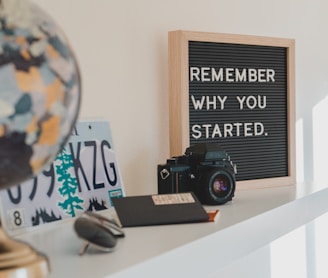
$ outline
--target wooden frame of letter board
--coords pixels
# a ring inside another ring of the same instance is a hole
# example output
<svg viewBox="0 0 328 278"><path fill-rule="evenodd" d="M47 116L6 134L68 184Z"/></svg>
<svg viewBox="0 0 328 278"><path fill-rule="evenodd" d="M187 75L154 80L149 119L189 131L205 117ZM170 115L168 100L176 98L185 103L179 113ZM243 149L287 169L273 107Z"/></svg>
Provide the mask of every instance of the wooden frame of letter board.
<svg viewBox="0 0 328 278"><path fill-rule="evenodd" d="M237 181L237 190L245 189L292 185L296 183L295 156L296 156L295 149L295 41L291 39L252 36L244 35L236 35L215 33L184 31L169 31L169 68L170 114L170 156L178 156L183 154L190 141L189 112L189 41L223 43L248 45L253 46L269 46L286 48L287 57L286 66L287 74L286 78L287 82L287 142L287 154L288 160L286 164L288 174L283 176L275 177L250 179Z"/></svg>

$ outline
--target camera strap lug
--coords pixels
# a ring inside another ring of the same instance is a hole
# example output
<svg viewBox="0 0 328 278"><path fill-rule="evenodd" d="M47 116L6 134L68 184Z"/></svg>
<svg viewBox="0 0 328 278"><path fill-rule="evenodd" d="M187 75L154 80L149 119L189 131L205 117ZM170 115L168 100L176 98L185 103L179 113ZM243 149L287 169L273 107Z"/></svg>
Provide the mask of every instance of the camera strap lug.
<svg viewBox="0 0 328 278"><path fill-rule="evenodd" d="M167 179L170 175L170 173L167 169L163 169L160 173L160 175L163 180Z"/></svg>

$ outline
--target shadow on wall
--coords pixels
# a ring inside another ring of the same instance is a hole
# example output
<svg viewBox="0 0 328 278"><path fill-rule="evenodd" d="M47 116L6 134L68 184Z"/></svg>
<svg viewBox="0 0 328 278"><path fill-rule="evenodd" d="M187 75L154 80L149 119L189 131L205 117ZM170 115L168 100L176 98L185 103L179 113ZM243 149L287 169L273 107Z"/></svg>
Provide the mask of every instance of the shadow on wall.
<svg viewBox="0 0 328 278"><path fill-rule="evenodd" d="M296 94L296 98L304 97L299 103L299 113L296 125L297 160L297 180L299 181L316 182L327 181L326 160L328 156L328 128L327 124L328 114L328 83L326 83L324 87L319 89L314 86L310 89L306 89L302 94Z"/></svg>

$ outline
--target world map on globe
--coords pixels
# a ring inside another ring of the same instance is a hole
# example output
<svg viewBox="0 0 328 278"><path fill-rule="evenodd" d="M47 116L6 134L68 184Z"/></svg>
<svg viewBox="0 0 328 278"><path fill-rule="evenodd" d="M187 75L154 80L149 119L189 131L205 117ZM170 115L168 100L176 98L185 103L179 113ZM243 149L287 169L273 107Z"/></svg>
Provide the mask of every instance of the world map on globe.
<svg viewBox="0 0 328 278"><path fill-rule="evenodd" d="M53 160L65 144L74 126L78 113L80 103L81 87L80 75L75 57L70 46L61 30L49 16L36 5L30 4L24 13L15 13L7 11L4 6L0 7L0 188L4 188L21 182L37 174L48 164Z"/></svg>

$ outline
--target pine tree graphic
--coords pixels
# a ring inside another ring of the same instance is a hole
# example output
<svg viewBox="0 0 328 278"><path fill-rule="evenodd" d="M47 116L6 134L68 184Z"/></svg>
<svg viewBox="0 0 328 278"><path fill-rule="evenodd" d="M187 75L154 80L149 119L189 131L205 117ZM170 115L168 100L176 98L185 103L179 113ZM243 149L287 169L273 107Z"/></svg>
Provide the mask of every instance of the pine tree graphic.
<svg viewBox="0 0 328 278"><path fill-rule="evenodd" d="M77 179L71 175L70 170L74 167L72 158L71 154L67 153L66 149L62 149L64 150L58 155L59 165L56 165L57 181L62 184L58 189L61 196L63 196L65 200L62 202L58 202L58 206L60 206L65 212L73 217L77 216L76 215L76 210L83 210L83 208L80 204L84 202L76 193L78 189Z"/></svg>

